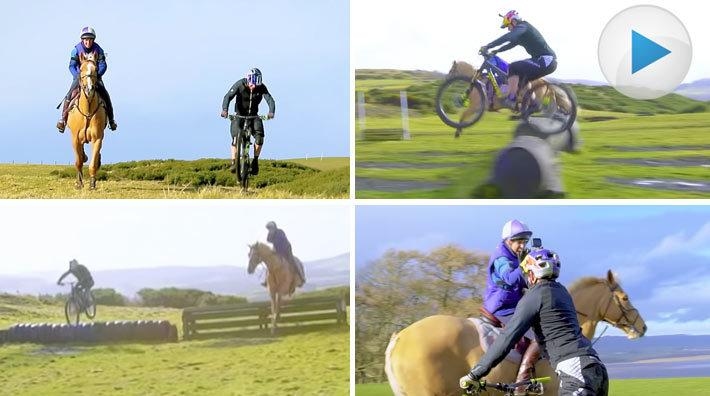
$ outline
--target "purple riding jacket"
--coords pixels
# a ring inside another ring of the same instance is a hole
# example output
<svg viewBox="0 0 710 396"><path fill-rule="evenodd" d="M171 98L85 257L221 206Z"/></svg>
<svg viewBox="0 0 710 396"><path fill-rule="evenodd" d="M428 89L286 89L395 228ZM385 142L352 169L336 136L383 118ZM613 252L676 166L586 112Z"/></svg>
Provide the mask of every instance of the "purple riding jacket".
<svg viewBox="0 0 710 396"><path fill-rule="evenodd" d="M519 260L513 252L501 241L496 248L489 261L487 283L484 299L483 306L487 311L497 316L505 316L513 314L517 305L523 294L523 288L528 288L519 264Z"/></svg>

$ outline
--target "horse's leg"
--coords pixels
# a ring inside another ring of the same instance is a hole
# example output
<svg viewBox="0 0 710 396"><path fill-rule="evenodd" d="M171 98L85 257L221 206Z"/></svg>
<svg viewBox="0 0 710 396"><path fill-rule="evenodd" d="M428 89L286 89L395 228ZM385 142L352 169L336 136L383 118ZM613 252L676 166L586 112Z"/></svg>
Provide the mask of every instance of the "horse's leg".
<svg viewBox="0 0 710 396"><path fill-rule="evenodd" d="M276 316L278 312L277 305L277 294L275 291L271 291L271 334L274 335L275 333L276 320Z"/></svg>
<svg viewBox="0 0 710 396"><path fill-rule="evenodd" d="M93 140L92 147L92 156L91 161L89 165L90 185L90 189L96 189L96 175L99 169L100 165L100 152L102 145L102 138L98 138Z"/></svg>
<svg viewBox="0 0 710 396"><path fill-rule="evenodd" d="M83 177L82 173L83 169L83 165L85 156L83 144L79 141L78 134L73 137L73 147L75 154L75 166L77 173L76 188L80 189L83 188Z"/></svg>

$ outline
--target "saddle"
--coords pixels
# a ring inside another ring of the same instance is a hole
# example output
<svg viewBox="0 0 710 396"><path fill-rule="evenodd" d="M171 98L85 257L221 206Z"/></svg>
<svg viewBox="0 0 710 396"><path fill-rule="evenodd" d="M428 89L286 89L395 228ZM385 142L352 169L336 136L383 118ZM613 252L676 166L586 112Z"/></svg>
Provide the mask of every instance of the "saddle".
<svg viewBox="0 0 710 396"><path fill-rule="evenodd" d="M504 326L496 317L481 307L481 317L477 318L468 318L474 325L479 335L479 343L484 353L486 352L501 333ZM522 357L530 343L529 339L523 337L520 341L516 343L514 347L505 358L507 360L518 365L522 362Z"/></svg>
<svg viewBox="0 0 710 396"><path fill-rule="evenodd" d="M75 88L71 93L69 104L67 107L67 111L68 111L74 107L78 106L78 102L80 90L80 88ZM99 95L99 100L100 106L106 109L106 105L105 101L101 95Z"/></svg>

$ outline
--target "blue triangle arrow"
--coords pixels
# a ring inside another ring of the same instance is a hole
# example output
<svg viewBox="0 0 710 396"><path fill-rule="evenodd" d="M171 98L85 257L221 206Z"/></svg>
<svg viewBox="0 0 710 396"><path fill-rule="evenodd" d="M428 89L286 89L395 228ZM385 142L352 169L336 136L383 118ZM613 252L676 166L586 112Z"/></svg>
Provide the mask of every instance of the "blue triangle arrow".
<svg viewBox="0 0 710 396"><path fill-rule="evenodd" d="M671 53L671 51L633 30L632 31L632 74L633 74Z"/></svg>

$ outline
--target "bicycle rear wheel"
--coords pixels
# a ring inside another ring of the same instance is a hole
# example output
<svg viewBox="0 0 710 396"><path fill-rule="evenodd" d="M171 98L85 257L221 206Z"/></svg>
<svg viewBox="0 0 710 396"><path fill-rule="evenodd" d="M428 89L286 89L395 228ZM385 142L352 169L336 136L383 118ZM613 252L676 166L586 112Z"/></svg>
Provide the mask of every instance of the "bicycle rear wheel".
<svg viewBox="0 0 710 396"><path fill-rule="evenodd" d="M542 131L549 134L555 134L563 132L571 128L576 119L577 113L577 100L575 95L571 88L563 84L549 84L547 90L542 98L535 98L533 90L529 90L525 93L521 102L521 119L526 122L537 127Z"/></svg>
<svg viewBox="0 0 710 396"><path fill-rule="evenodd" d="M88 318L93 319L95 318L96 314L96 305L95 300L93 294L89 290L85 291L85 307L84 311Z"/></svg>
<svg viewBox="0 0 710 396"><path fill-rule="evenodd" d="M447 125L456 128L465 128L470 126L479 120L483 114L486 106L486 96L480 83L472 83L470 78L462 76L455 76L444 81L437 91L436 100L436 111L441 120Z"/></svg>
<svg viewBox="0 0 710 396"><path fill-rule="evenodd" d="M73 297L70 297L67 301L65 305L65 315L68 325L78 325L79 321L80 311L80 307Z"/></svg>

